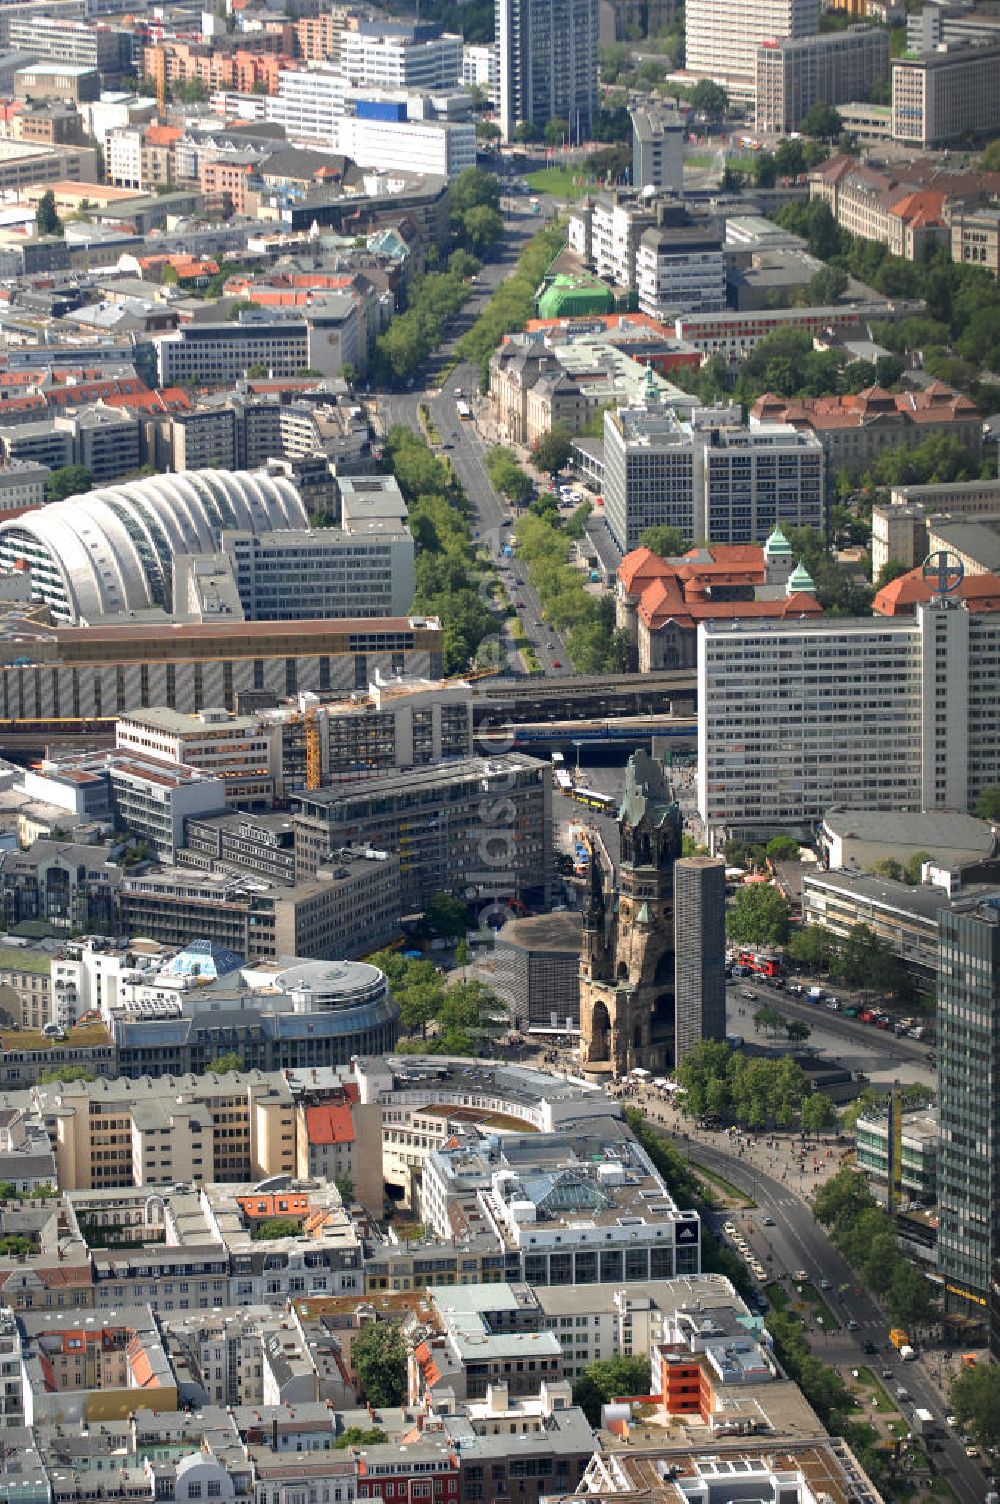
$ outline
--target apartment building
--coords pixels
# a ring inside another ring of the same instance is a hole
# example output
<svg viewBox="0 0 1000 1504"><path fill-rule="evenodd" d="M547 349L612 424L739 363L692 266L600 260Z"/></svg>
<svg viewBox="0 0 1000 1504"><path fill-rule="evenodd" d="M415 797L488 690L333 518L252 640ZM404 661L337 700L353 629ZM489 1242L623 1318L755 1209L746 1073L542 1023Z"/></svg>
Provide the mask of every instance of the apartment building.
<svg viewBox="0 0 1000 1504"><path fill-rule="evenodd" d="M913 885L867 872L843 871L804 873L803 892L803 921L821 925L843 939L860 923L868 927L902 962L915 987L923 994L933 991L936 981L941 915L953 906L947 888L933 884Z"/></svg>
<svg viewBox="0 0 1000 1504"><path fill-rule="evenodd" d="M636 548L645 529L662 523L679 527L684 537L723 543L755 543L780 526L824 526L824 466L822 446L813 435L796 432L789 424L743 427L740 408L696 409L689 419L680 419L672 409L656 401L605 414L605 514L613 540L624 555Z"/></svg>
<svg viewBox="0 0 1000 1504"><path fill-rule="evenodd" d="M28 460L12 459L0 472L0 516L39 506L45 501L47 483L52 470L46 465Z"/></svg>
<svg viewBox="0 0 1000 1504"><path fill-rule="evenodd" d="M798 38L815 36L819 28L819 0L688 0L685 10L685 66L688 71L734 87L745 95L751 95L755 80L756 53L761 44L774 38Z"/></svg>
<svg viewBox="0 0 1000 1504"><path fill-rule="evenodd" d="M338 787L294 794L291 805L296 818L296 849L303 873L324 859L331 846L368 845L400 853L402 912L422 910L434 893L446 891L504 910L506 899L536 896L548 900L551 878L552 824L550 770L546 763L516 753L491 757L464 758L441 766L416 768Z"/></svg>
<svg viewBox="0 0 1000 1504"><path fill-rule="evenodd" d="M835 105L867 98L872 85L889 76L889 36L885 29L856 24L843 31L818 35L767 39L756 49L755 98L755 122L757 131L785 134L798 130L804 115L816 103Z"/></svg>
<svg viewBox="0 0 1000 1504"><path fill-rule="evenodd" d="M997 68L1000 63L1000 41L970 45L946 45L936 51L892 59L892 134L895 141L922 149L946 146L970 134L985 137L1000 129L1000 97L995 86Z"/></svg>
<svg viewBox="0 0 1000 1504"><path fill-rule="evenodd" d="M187 1183L207 1184L295 1173L295 1105L282 1073L251 1072L184 1077L178 1081L121 1078L59 1083L35 1087L35 1100L55 1150L60 1189L93 1190Z"/></svg>
<svg viewBox="0 0 1000 1504"><path fill-rule="evenodd" d="M207 704L237 711L237 695L260 690L277 700L302 692L326 693L368 688L378 672L389 678L402 672L420 678L439 678L444 664L440 625L435 618L383 618L376 621L311 621L280 623L183 623L166 635L161 625L51 628L18 619L16 632L0 649L0 723L60 720L79 731L100 721L109 724L134 705L164 705L189 713Z"/></svg>
<svg viewBox="0 0 1000 1504"><path fill-rule="evenodd" d="M984 789L1000 781L998 711L994 689L1000 625L995 614L972 599L944 605L934 601L916 606L915 616L751 624L702 625L699 629L698 692L698 791L701 816L712 829L777 828L819 820L828 805L863 803L877 809L971 809Z"/></svg>
<svg viewBox="0 0 1000 1504"><path fill-rule="evenodd" d="M51 959L48 955L26 947L6 947L0 948L0 1005L11 1020L22 1028L39 1031L52 1020L52 1004L50 982Z"/></svg>
<svg viewBox="0 0 1000 1504"><path fill-rule="evenodd" d="M388 24L361 20L354 28L343 30L340 40L340 72L349 86L380 90L415 90L433 92L455 87L462 82L462 39L460 35L443 32L439 24L431 21Z"/></svg>
<svg viewBox="0 0 1000 1504"><path fill-rule="evenodd" d="M528 121L542 130L549 119L566 120L571 141L578 142L588 139L597 108L599 19L598 0L497 0L495 11L495 33L499 64L499 99L500 123L505 141L511 141L518 125Z"/></svg>

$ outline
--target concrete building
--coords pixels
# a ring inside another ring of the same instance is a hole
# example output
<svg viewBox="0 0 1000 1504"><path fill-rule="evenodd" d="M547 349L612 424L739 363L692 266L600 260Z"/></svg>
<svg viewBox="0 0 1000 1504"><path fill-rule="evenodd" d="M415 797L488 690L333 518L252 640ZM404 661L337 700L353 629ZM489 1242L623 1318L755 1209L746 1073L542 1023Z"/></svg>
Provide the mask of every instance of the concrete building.
<svg viewBox="0 0 1000 1504"><path fill-rule="evenodd" d="M581 923L578 913L566 912L510 920L497 934L494 946L494 982L500 996L508 1003L514 1025L517 1029L537 1029L573 1032L579 1025L579 960L581 944Z"/></svg>
<svg viewBox="0 0 1000 1504"><path fill-rule="evenodd" d="M200 872L187 867L168 867L123 879L118 896L119 918L125 932L143 935L162 944L179 947L203 937L251 959L274 960L282 956L328 957L362 955L398 936L401 911L399 863L396 857L377 850L368 855L328 843L312 868L312 876L291 886L244 872Z"/></svg>
<svg viewBox="0 0 1000 1504"><path fill-rule="evenodd" d="M115 722L115 746L124 752L138 754L148 760L170 764L181 764L207 773L222 783L225 800L244 807L271 802L275 786L270 765L271 742L258 717L232 717L226 710L208 708L188 715L165 707L140 708Z"/></svg>
<svg viewBox="0 0 1000 1504"><path fill-rule="evenodd" d="M1000 276L1000 211L993 205L960 204L946 209L946 220L951 234L951 253L953 261L985 268L994 276Z"/></svg>
<svg viewBox="0 0 1000 1504"><path fill-rule="evenodd" d="M95 722L109 724L134 705L166 705L190 713L208 703L236 712L238 695L264 692L273 702L300 692L330 693L366 689L379 672L388 679L401 673L420 678L440 678L443 662L440 624L433 618L383 618L373 621L323 620L283 623L207 622L176 625L166 636L163 623L55 628L26 621L20 615L16 634L0 645L0 722L8 731L29 729L33 721L63 720L67 729L85 730ZM43 664L50 672L38 674L35 667Z"/></svg>
<svg viewBox="0 0 1000 1504"><path fill-rule="evenodd" d="M824 526L824 463L820 441L781 423L743 427L740 408L696 409L686 421L654 396L654 400L604 415L605 515L613 540L624 555L636 548L645 529L662 524L678 526L685 538L746 545L765 539L777 526Z"/></svg>
<svg viewBox="0 0 1000 1504"><path fill-rule="evenodd" d="M653 188L680 196L683 190L683 124L676 112L637 108L630 111L633 130L632 159L632 182L640 189Z"/></svg>
<svg viewBox="0 0 1000 1504"><path fill-rule="evenodd" d="M680 206L661 206L656 225L643 231L636 252L634 278L640 311L656 319L669 321L682 315L720 313L726 310L726 278L721 234L709 224L698 223Z"/></svg>
<svg viewBox="0 0 1000 1504"><path fill-rule="evenodd" d="M51 472L47 465L24 460L12 459L0 472L0 516L41 506L46 498L46 485Z"/></svg>
<svg viewBox="0 0 1000 1504"><path fill-rule="evenodd" d="M756 51L761 44L773 38L797 38L814 36L819 30L818 0L734 0L690 0L685 7L685 66L687 71L750 92L754 86Z"/></svg>
<svg viewBox="0 0 1000 1504"><path fill-rule="evenodd" d="M702 626L699 630L699 809L711 828L768 828L819 820L830 805L863 803L877 809L973 809L982 790L1000 781L992 690L993 658L1000 637L1000 618L963 600L956 605L917 604L914 616L852 620Z"/></svg>
<svg viewBox="0 0 1000 1504"><path fill-rule="evenodd" d="M361 20L352 28L346 28L341 32L339 66L345 80L350 86L381 90L415 89L430 92L443 90L462 82L462 40L459 35L443 32L440 24L432 21L396 21L391 24Z"/></svg>
<svg viewBox="0 0 1000 1504"><path fill-rule="evenodd" d="M903 963L916 988L925 994L935 987L940 917L952 904L946 887L923 883L915 886L869 873L841 870L834 872L805 872L803 879L803 922L821 925L840 938L845 938L857 924L865 924Z"/></svg>
<svg viewBox="0 0 1000 1504"><path fill-rule="evenodd" d="M997 1038L1000 1027L1000 908L995 901L942 914L937 984L941 1134L938 1159L938 1269L944 1282L945 1309L985 1329L991 1279L1000 1250L1000 1157L997 1152L1000 1085L996 1080Z"/></svg>
<svg viewBox="0 0 1000 1504"><path fill-rule="evenodd" d="M869 873L877 859L890 858L904 865L920 852L942 869L953 871L989 862L997 850L997 837L990 823L956 811L911 813L860 808L832 807L825 812L818 836L820 850L831 873L851 868Z"/></svg>
<svg viewBox="0 0 1000 1504"><path fill-rule="evenodd" d="M688 1049L703 1039L724 1040L726 1032L725 921L725 862L708 857L678 859L674 868L675 914L675 1056L679 1065Z"/></svg>
<svg viewBox="0 0 1000 1504"><path fill-rule="evenodd" d="M798 130L804 115L816 102L836 105L866 98L873 83L889 78L889 36L884 29L856 24L843 31L819 35L765 40L756 50L755 124L758 131L785 134Z"/></svg>
<svg viewBox="0 0 1000 1504"><path fill-rule="evenodd" d="M380 849L401 852L401 899L404 914L422 910L434 892L451 892L503 911L505 899L538 896L547 902L551 879L552 825L550 765L519 753L487 758L465 758L446 764L390 773L340 787L300 792L291 798L296 821L296 858L303 874L326 860L327 851L349 844L372 845Z"/></svg>
<svg viewBox="0 0 1000 1504"><path fill-rule="evenodd" d="M230 387L260 365L274 378L291 378L308 367L324 376L338 376L346 363L361 373L367 370L369 347L363 307L350 290L340 293L331 292L302 311L290 310L285 318L278 311L241 313L239 320L222 323L190 323L156 339L159 385L171 386L193 381L209 386Z"/></svg>
<svg viewBox="0 0 1000 1504"><path fill-rule="evenodd" d="M816 307L750 311L739 310L716 313L695 313L679 316L673 324L676 336L705 354L722 354L735 358L748 354L764 339L777 330L790 329L807 332L810 336L858 332L857 337L864 339L868 325L874 320L896 320L921 313L921 305L917 302L874 300L869 302Z"/></svg>
<svg viewBox="0 0 1000 1504"><path fill-rule="evenodd" d="M302 499L293 485L282 477L208 470L189 473L183 477L157 477L80 495L0 525L0 567L30 571L34 596L48 605L56 622L78 622L83 618L121 615L154 606L169 607L174 556L187 552L211 551L218 522L229 520L253 534L262 524L300 526L308 521Z"/></svg>
<svg viewBox="0 0 1000 1504"><path fill-rule="evenodd" d="M982 44L949 46L912 57L893 58L892 69L892 129L894 141L922 149L945 146L970 134L986 137L1000 129L1000 98L995 87L996 70L1000 59L1000 40Z"/></svg>
<svg viewBox="0 0 1000 1504"><path fill-rule="evenodd" d="M937 1167L940 1133L940 1115L937 1108L903 1114L902 1124L899 1187L912 1199L933 1204L937 1195ZM857 1120L855 1131L858 1169L868 1178L884 1185L888 1183L890 1171L889 1121L887 1112L877 1113L867 1112Z"/></svg>
<svg viewBox="0 0 1000 1504"><path fill-rule="evenodd" d="M400 120L374 119L359 113L340 117L337 126L337 142L340 151L361 166L383 171L400 169L416 173L440 175L450 181L467 169L476 165L476 139L473 121L404 118Z"/></svg>
<svg viewBox="0 0 1000 1504"><path fill-rule="evenodd" d="M504 139L510 142L519 123L530 122L542 130L549 119L565 119L571 142L587 140L597 107L599 18L597 0L496 0L495 30L499 69L499 116Z"/></svg>
<svg viewBox="0 0 1000 1504"><path fill-rule="evenodd" d="M462 81L466 86L472 85L484 91L488 102L495 107L499 101L499 66L496 47L491 43L479 45L467 44L463 45Z"/></svg>

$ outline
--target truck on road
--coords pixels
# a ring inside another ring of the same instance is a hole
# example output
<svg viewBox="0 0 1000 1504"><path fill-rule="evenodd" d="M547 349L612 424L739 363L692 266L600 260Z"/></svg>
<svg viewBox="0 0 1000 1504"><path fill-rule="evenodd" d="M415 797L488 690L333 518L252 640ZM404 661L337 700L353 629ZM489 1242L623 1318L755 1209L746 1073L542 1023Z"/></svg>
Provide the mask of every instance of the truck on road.
<svg viewBox="0 0 1000 1504"><path fill-rule="evenodd" d="M900 1359L905 1362L915 1360L917 1355L915 1349L910 1345L905 1343L898 1349Z"/></svg>
<svg viewBox="0 0 1000 1504"><path fill-rule="evenodd" d="M918 1436L925 1436L929 1434L936 1428L937 1422L931 1411L923 1407L916 1407L913 1412L912 1423L912 1431Z"/></svg>
<svg viewBox="0 0 1000 1504"><path fill-rule="evenodd" d="M910 1340L905 1330L896 1328L892 1328L889 1333L890 1341L897 1350L901 1349L904 1345L908 1345Z"/></svg>

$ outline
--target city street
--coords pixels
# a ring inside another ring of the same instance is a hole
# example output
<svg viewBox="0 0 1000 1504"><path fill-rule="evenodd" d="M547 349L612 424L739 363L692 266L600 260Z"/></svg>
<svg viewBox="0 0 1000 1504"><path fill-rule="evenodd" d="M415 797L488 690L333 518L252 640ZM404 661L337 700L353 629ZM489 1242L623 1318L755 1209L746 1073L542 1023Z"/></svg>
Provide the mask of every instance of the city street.
<svg viewBox="0 0 1000 1504"><path fill-rule="evenodd" d="M467 303L449 327L448 337L426 362L411 391L379 394L376 409L385 432L397 423L420 433L419 408L425 403L447 449L443 457L448 458L474 509L473 527L481 543L497 558L509 537L515 513L493 488L483 459L490 446L473 423L459 418L457 403L465 399L475 408L480 379L479 367L464 361L445 377L441 373L453 358L460 338L475 321L494 290L510 274L526 242L540 229L543 221L529 211L527 198L520 198L518 211L506 216L504 238L496 259L484 264ZM541 619L541 605L527 581L527 570L513 557L506 572L509 595L518 605L518 616L544 675L557 676L570 672L566 648L557 633Z"/></svg>
<svg viewBox="0 0 1000 1504"><path fill-rule="evenodd" d="M810 1207L795 1188L745 1156L741 1158L736 1147L724 1132L700 1132L667 1105L651 1101L643 1104L654 1127L673 1140L689 1160L722 1176L745 1192L757 1207L734 1218L769 1272L776 1278L802 1269L815 1287L825 1277L832 1288L821 1293L840 1325L840 1330L828 1334L812 1320L807 1328L815 1354L829 1365L848 1368L873 1367L877 1378L884 1369L893 1371L893 1379L882 1381L893 1399L898 1386L905 1387L910 1399L898 1402L902 1413L908 1417L916 1405L929 1409L941 1424L942 1450L932 1453L936 1469L946 1477L963 1504L983 1504L987 1490L984 1473L975 1461L966 1457L960 1437L942 1424L949 1400L935 1382L936 1354L903 1364L888 1339L889 1322L814 1217ZM877 1343L877 1355L865 1355L863 1342ZM720 1226L729 1214L720 1214L714 1219ZM857 1330L848 1330L847 1321L857 1321ZM771 1217L774 1226L765 1226L765 1217ZM785 1289L793 1288L786 1278Z"/></svg>

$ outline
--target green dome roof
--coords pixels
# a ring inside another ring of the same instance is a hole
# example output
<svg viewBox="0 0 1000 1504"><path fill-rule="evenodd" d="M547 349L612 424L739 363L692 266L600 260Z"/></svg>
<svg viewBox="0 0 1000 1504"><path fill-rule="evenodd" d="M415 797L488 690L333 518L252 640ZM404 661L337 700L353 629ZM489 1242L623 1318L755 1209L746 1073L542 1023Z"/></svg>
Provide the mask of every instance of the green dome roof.
<svg viewBox="0 0 1000 1504"><path fill-rule="evenodd" d="M816 587L813 580L800 560L788 580L788 593L799 592L814 592Z"/></svg>
<svg viewBox="0 0 1000 1504"><path fill-rule="evenodd" d="M765 543L765 552L769 557L782 556L791 556L792 552L791 546L780 527L777 525Z"/></svg>

